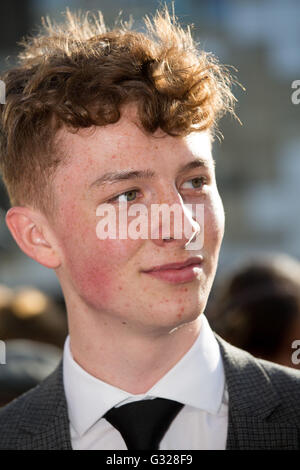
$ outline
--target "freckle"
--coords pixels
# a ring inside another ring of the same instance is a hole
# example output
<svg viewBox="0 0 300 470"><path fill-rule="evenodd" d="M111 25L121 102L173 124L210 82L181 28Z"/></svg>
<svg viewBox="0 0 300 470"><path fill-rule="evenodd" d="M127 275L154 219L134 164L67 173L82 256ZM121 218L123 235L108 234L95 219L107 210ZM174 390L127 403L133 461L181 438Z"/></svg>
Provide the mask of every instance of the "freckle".
<svg viewBox="0 0 300 470"><path fill-rule="evenodd" d="M122 321L122 324L126 324L125 320L123 323Z"/></svg>

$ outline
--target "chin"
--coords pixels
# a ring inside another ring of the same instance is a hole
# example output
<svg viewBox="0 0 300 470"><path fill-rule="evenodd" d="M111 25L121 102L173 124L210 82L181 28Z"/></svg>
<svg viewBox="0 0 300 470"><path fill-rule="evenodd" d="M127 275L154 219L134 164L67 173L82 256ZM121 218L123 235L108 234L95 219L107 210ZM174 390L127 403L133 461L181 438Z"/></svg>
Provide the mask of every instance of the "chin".
<svg viewBox="0 0 300 470"><path fill-rule="evenodd" d="M197 303L192 309L191 304L187 305L183 304L178 306L178 304L175 306L178 308L170 307L169 311L165 311L160 313L159 318L160 322L159 323L161 327L165 327L173 329L177 329L186 324L196 321L199 316L203 312L205 305Z"/></svg>

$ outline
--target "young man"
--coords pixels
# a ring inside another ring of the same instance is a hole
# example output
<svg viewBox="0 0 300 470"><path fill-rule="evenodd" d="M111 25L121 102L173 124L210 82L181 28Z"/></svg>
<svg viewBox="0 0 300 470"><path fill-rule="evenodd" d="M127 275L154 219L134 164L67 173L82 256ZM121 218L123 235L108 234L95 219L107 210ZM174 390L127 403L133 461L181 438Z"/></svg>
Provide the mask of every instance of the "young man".
<svg viewBox="0 0 300 470"><path fill-rule="evenodd" d="M43 265L55 270L64 294L68 313L69 331L62 362L57 370L39 386L10 404L0 412L0 449L295 449L299 447L300 399L300 376L298 372L256 359L247 353L231 346L213 333L203 313L215 274L224 228L224 212L216 184L211 146L214 127L221 114L232 109L231 79L227 71L210 55L196 49L190 36L165 11L146 23L146 33L132 32L125 27L107 32L100 17L92 23L67 13L67 22L60 28L48 24L44 33L27 42L18 67L5 74L7 97L1 113L1 169L13 205L6 218L9 229L22 251ZM130 223L134 221L132 207L138 203L143 209L143 237L128 236ZM168 234L163 217L153 222L152 211L158 205L177 208L176 219L169 214L170 230ZM112 208L110 221L117 222L106 237L99 224L103 206Z"/></svg>

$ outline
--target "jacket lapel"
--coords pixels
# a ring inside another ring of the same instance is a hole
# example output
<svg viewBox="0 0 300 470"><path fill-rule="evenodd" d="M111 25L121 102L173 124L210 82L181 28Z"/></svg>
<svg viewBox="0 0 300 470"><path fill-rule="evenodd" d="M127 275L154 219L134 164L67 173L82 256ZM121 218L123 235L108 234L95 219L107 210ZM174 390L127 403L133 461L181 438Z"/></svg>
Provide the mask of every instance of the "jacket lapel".
<svg viewBox="0 0 300 470"><path fill-rule="evenodd" d="M229 419L226 449L230 450L235 449L251 450L258 449L298 449L298 435L296 426L282 417L284 416L281 400L269 377L259 361L246 352L234 347L215 334L218 341L222 355L229 398Z"/></svg>

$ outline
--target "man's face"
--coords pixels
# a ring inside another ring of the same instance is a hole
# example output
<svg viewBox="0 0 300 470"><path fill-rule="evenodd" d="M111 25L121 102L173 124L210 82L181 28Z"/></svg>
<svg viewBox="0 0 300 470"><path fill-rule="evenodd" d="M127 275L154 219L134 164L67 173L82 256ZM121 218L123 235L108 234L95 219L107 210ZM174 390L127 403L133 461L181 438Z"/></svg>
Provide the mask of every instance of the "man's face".
<svg viewBox="0 0 300 470"><path fill-rule="evenodd" d="M127 108L118 123L90 130L83 130L76 134L60 131L61 141L69 156L64 164L58 169L54 182L54 190L58 208L53 229L62 253L62 265L57 271L68 305L83 303L86 310L98 315L106 315L121 324L150 331L159 328L172 328L194 320L204 310L216 270L219 251L224 231L224 216L223 207L216 186L214 168L210 147L210 136L206 133L194 133L184 138L169 136L158 130L154 135L147 134L136 125L133 108ZM105 203L113 204L118 221L119 212L124 210L124 205L118 205L127 199L127 209L134 203L144 204L150 212L152 204L177 204L181 209L183 217L195 227L195 221L186 209L186 204L201 204L204 209L204 241L203 246L192 250L186 237L169 241L149 237L145 239L99 239L95 230L100 218L95 214L98 206ZM144 272L153 267L178 262L201 255L203 259L200 267L189 280L172 282ZM149 177L124 179L102 184L98 181L105 173L128 171L148 171ZM182 167L195 160L202 161L201 165L182 171Z"/></svg>

